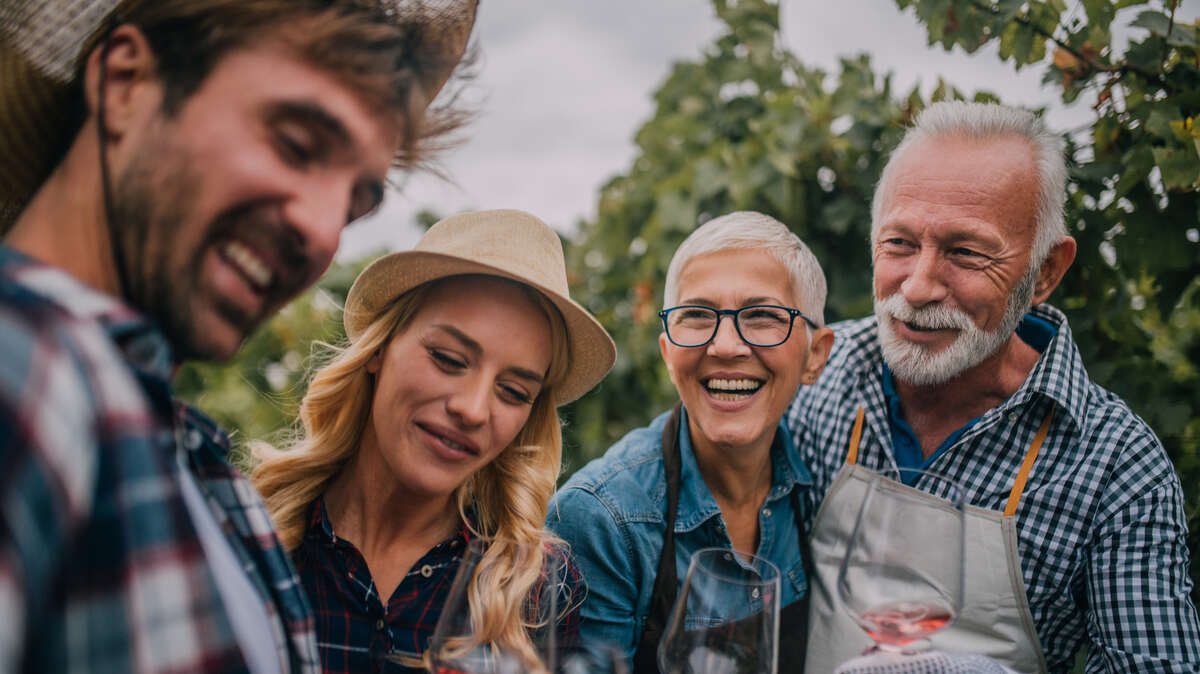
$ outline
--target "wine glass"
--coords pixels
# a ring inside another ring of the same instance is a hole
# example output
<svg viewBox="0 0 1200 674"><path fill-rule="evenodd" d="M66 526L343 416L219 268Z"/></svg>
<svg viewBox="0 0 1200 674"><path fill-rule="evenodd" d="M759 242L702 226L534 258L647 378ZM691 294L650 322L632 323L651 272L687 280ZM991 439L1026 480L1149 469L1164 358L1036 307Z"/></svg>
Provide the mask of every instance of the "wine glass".
<svg viewBox="0 0 1200 674"><path fill-rule="evenodd" d="M906 478L916 477L916 489L877 472L871 477L838 575L838 592L844 608L876 644L866 651L912 652L928 646L927 637L951 623L961 610L964 582L963 549L964 542L963 491L956 482L931 471L901 469Z"/></svg>
<svg viewBox="0 0 1200 674"><path fill-rule="evenodd" d="M657 653L660 669L665 674L775 674L779 632L780 572L769 560L753 555L746 555L727 548L704 548L692 555L685 578L671 613Z"/></svg>
<svg viewBox="0 0 1200 674"><path fill-rule="evenodd" d="M559 621L570 607L570 591L567 585L566 557L543 549L540 575L526 599L525 622L533 647L533 653L521 653L501 648L479 633L478 617L471 614L470 586L489 547L503 544L516 558L513 568L518 571L534 567L536 545L500 539L473 538L469 543L447 596L430 642L427 661L430 671L436 674L541 674L555 671L558 656L557 627Z"/></svg>

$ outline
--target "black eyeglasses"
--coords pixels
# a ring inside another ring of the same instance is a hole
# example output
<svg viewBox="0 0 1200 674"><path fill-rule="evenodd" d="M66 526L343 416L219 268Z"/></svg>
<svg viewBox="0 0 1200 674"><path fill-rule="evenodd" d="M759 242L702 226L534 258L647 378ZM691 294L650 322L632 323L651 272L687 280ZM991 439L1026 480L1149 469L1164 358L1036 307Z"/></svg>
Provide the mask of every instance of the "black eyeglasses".
<svg viewBox="0 0 1200 674"><path fill-rule="evenodd" d="M813 329L819 328L812 320L796 309L775 305L752 305L733 310L727 309L717 309L701 305L680 305L659 312L667 336L672 344L682 347L703 347L715 339L722 316L730 316L741 339L753 347L771 347L780 345L789 339L796 316L800 317Z"/></svg>

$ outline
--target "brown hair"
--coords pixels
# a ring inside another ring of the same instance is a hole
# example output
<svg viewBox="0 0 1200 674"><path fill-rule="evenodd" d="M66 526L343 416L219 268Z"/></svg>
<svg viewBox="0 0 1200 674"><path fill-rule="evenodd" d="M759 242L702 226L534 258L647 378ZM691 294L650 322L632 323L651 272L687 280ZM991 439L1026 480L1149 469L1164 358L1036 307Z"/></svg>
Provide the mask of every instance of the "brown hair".
<svg viewBox="0 0 1200 674"><path fill-rule="evenodd" d="M393 161L398 168L415 168L440 147L438 140L462 124L466 113L456 108L453 95L447 104L427 109L448 73L454 70L461 54L436 43L438 26L425 21L406 21L386 12L379 0L128 0L119 8L114 24L133 23L144 33L155 54L164 92L164 113L174 114L228 52L274 38L295 49L300 58L332 73L354 91L371 110L392 120L402 139Z"/></svg>

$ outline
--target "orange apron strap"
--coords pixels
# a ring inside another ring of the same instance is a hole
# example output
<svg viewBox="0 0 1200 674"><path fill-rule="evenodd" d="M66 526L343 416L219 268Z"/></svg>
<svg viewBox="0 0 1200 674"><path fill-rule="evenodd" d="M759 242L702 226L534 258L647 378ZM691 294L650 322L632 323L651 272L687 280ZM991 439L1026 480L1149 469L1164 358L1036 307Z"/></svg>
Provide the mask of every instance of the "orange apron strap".
<svg viewBox="0 0 1200 674"><path fill-rule="evenodd" d="M1020 499L1030 471L1044 441L1047 434L1056 409L1056 404L1052 402L1050 409L1040 426L1025 457L1011 491L1004 513L1005 517L1011 517L1016 513Z"/></svg>
<svg viewBox="0 0 1200 674"><path fill-rule="evenodd" d="M858 407L857 414L852 431L847 458L847 465L853 465L856 463L863 426L865 411L863 407Z"/></svg>

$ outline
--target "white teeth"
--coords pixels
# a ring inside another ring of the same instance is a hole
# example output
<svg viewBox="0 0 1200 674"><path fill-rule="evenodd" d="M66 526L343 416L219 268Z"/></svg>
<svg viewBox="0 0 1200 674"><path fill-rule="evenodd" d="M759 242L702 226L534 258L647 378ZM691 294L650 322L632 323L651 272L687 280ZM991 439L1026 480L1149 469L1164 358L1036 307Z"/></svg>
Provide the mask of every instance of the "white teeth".
<svg viewBox="0 0 1200 674"><path fill-rule="evenodd" d="M762 386L761 382L751 379L711 379L705 384L708 389L716 391L744 391L753 392Z"/></svg>
<svg viewBox="0 0 1200 674"><path fill-rule="evenodd" d="M224 255L237 266L240 271L256 285L264 288L270 285L273 279L273 274L269 266L246 246L236 241L229 241L223 248Z"/></svg>
<svg viewBox="0 0 1200 674"><path fill-rule="evenodd" d="M439 436L444 444L453 449L460 451L467 451L466 446L452 441L447 438L443 436Z"/></svg>

